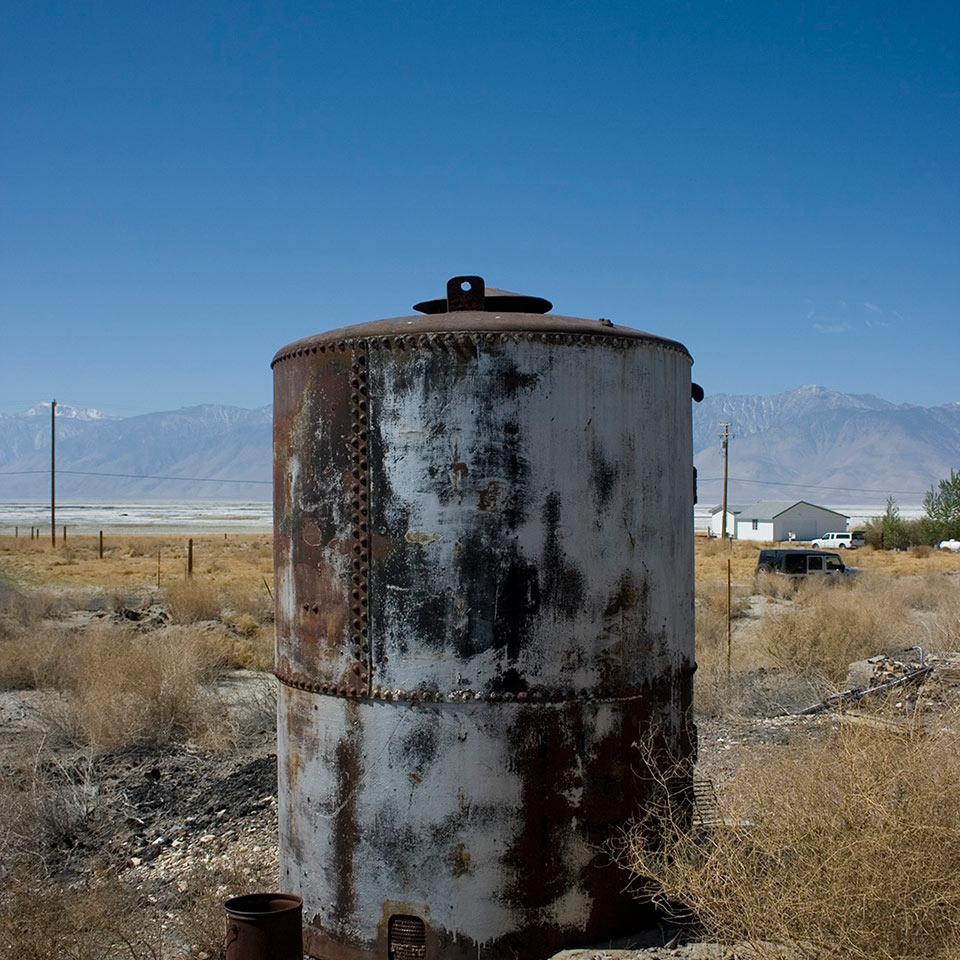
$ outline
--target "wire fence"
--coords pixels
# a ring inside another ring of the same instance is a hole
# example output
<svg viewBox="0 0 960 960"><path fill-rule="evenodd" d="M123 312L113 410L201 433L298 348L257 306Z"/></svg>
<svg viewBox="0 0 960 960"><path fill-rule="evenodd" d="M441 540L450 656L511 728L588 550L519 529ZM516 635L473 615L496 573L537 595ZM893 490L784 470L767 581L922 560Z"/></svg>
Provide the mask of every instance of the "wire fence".
<svg viewBox="0 0 960 960"><path fill-rule="evenodd" d="M72 475L130 479L139 479L212 483L249 484L272 486L272 481L251 479L196 477L120 473L113 472L89 471L62 468L58 466L56 470L57 475ZM37 469L10 471L0 471L0 476L41 475L50 476L50 469Z"/></svg>

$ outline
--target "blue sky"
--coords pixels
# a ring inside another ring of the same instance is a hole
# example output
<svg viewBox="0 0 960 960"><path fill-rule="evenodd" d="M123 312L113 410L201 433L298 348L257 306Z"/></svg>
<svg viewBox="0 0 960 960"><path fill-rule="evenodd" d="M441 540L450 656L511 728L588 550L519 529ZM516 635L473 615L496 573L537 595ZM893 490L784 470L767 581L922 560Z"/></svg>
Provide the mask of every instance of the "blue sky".
<svg viewBox="0 0 960 960"><path fill-rule="evenodd" d="M50 395L124 414L212 401L254 406L271 400L270 357L291 339L331 327L408 312L413 301L440 294L448 275L477 272L494 285L545 296L563 313L606 317L683 340L696 358L695 377L710 392L774 392L806 382L928 405L960 399L960 122L960 5L953 3L550 2L62 3L35 1L0 4L0 323L3 329L0 411L11 412Z"/></svg>

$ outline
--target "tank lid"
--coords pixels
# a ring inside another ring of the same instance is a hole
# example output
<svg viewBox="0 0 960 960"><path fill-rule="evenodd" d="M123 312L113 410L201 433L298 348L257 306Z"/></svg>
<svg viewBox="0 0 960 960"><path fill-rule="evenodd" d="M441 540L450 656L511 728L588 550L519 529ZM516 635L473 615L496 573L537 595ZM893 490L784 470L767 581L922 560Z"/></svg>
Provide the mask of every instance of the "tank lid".
<svg viewBox="0 0 960 960"><path fill-rule="evenodd" d="M462 311L505 312L535 314L547 314L554 304L543 298L521 294L486 286L483 278L478 276L458 276L449 279L445 298L422 301L414 305L413 309L428 315Z"/></svg>
<svg viewBox="0 0 960 960"><path fill-rule="evenodd" d="M562 337L588 336L594 338L624 340L677 351L689 358L689 353L681 343L630 327L617 324L603 317L592 319L551 314L552 304L545 299L488 287L480 276L456 276L447 281L447 297L418 303L415 308L421 314L377 320L334 329L288 344L275 355L271 367L283 360L324 349L326 345L356 339L423 337L428 339L458 334L520 336L558 335Z"/></svg>

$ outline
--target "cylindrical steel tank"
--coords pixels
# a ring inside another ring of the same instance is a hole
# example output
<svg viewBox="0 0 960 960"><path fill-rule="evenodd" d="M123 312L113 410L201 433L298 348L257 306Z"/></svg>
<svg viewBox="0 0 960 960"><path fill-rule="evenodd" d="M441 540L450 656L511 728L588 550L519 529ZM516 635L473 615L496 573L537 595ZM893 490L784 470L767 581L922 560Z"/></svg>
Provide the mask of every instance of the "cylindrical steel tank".
<svg viewBox="0 0 960 960"><path fill-rule="evenodd" d="M275 533L281 883L303 898L306 949L323 960L489 960L537 958L637 928L644 914L628 888L629 877L610 857L610 844L652 796L651 756L683 796L692 759L693 559L690 355L681 344L609 322L551 315L549 301L486 288L479 276L451 279L445 298L416 305L422 314L339 329L290 344L275 356Z"/></svg>

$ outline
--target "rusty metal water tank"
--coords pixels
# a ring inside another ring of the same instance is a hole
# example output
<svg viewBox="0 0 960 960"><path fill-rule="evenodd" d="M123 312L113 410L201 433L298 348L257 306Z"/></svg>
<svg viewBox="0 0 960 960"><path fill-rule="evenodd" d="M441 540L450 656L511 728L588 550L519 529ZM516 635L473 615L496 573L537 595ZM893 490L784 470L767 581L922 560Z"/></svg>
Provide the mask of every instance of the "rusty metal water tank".
<svg viewBox="0 0 960 960"><path fill-rule="evenodd" d="M682 344L606 321L551 315L549 301L487 288L478 276L451 279L446 297L417 304L421 314L348 327L292 343L275 356L275 532L281 884L304 899L305 942L310 955L328 960L496 960L537 957L635 929L644 917L608 847L650 796L647 741L680 765L679 788L689 775L693 657L693 506L690 356Z"/></svg>

